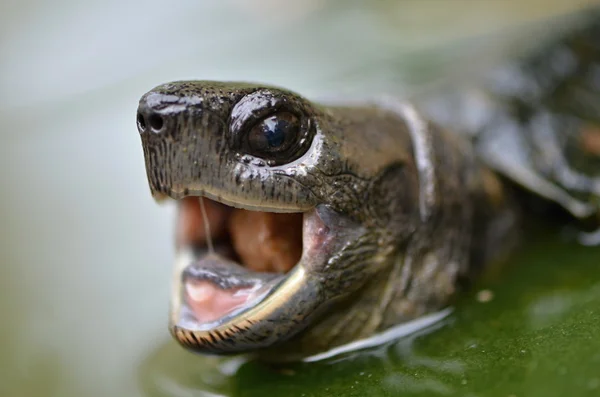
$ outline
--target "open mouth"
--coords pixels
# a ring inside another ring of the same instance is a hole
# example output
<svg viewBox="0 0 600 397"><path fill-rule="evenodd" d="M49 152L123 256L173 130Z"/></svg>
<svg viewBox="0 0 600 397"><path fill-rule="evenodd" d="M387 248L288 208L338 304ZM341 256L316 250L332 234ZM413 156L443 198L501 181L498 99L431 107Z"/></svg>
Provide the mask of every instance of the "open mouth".
<svg viewBox="0 0 600 397"><path fill-rule="evenodd" d="M298 264L303 253L303 235L304 221L313 211L306 213L282 213L254 211L231 207L205 197L186 197L178 201L176 236L176 245L179 263L175 270L172 310L172 322L176 325L191 331L212 329L238 316L264 299L285 279L287 274Z"/></svg>

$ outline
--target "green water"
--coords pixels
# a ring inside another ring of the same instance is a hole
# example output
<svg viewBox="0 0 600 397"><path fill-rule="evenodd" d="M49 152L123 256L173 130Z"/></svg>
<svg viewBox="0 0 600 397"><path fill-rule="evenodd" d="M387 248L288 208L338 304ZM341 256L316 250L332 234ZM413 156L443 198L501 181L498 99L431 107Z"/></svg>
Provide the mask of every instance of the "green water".
<svg viewBox="0 0 600 397"><path fill-rule="evenodd" d="M140 379L145 391L152 396L193 395L258 396L503 396L596 396L600 394L600 248L587 248L565 242L559 235L531 235L531 242L514 257L506 267L464 295L451 315L434 326L390 344L361 352L350 353L321 362L272 367L252 361L236 365L236 360L199 357L182 350L173 343L167 343L154 351L140 369ZM493 294L491 300L477 299L489 291Z"/></svg>

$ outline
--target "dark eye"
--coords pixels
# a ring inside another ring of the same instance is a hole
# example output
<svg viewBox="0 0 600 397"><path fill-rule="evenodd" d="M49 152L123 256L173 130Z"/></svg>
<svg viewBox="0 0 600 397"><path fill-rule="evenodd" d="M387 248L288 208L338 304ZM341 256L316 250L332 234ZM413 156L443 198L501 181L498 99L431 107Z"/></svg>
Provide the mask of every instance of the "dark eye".
<svg viewBox="0 0 600 397"><path fill-rule="evenodd" d="M250 154L260 157L274 158L278 154L282 154L285 152L297 142L300 134L300 121L294 114L287 112L281 112L263 119L254 126L247 135L247 143Z"/></svg>

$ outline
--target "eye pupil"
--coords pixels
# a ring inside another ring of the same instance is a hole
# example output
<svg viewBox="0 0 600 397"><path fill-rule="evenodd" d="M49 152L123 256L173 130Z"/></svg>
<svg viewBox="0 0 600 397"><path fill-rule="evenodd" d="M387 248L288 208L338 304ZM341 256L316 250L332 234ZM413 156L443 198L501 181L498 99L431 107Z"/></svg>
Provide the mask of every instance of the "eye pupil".
<svg viewBox="0 0 600 397"><path fill-rule="evenodd" d="M298 117L291 113L287 112L280 112L263 119L253 127L247 136L246 141L249 154L255 155L264 159L284 158L292 150L296 150L300 139L300 121Z"/></svg>
<svg viewBox="0 0 600 397"><path fill-rule="evenodd" d="M288 123L282 120L277 120L273 117L264 121L264 133L269 147L274 148L279 147L284 144L286 136L286 132L288 128Z"/></svg>

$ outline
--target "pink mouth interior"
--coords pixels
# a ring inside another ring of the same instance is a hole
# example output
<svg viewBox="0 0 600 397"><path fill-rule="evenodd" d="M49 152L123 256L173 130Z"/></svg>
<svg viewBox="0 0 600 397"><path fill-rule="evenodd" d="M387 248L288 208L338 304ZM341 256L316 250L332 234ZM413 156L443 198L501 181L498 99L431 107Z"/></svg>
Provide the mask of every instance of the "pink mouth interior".
<svg viewBox="0 0 600 397"><path fill-rule="evenodd" d="M247 288L229 289L225 290L220 288L210 281L206 280L192 280L185 281L185 296L186 302L198 321L202 323L211 322L215 321L232 312L244 306L256 296L252 288Z"/></svg>
<svg viewBox="0 0 600 397"><path fill-rule="evenodd" d="M207 219L217 255L223 257L223 263L233 261L252 272L277 273L284 274L291 270L299 260L302 253L302 213L290 213L284 214L243 210L227 206L203 197ZM183 299L199 323L207 323L216 321L233 312L248 305L250 301L267 291L259 285L223 289L213 281L199 278L185 277L183 288ZM204 220L198 197L187 197L179 201L176 233L176 245L178 249L184 247L206 247L208 238L204 225Z"/></svg>

